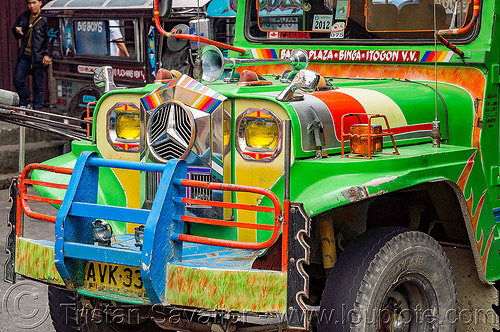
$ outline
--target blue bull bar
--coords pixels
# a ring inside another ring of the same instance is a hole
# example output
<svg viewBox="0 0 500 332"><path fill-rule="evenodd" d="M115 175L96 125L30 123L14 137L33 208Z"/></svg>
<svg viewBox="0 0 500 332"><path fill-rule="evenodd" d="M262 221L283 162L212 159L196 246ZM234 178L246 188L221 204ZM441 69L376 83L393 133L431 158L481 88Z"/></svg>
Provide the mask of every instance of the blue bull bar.
<svg viewBox="0 0 500 332"><path fill-rule="evenodd" d="M57 269L67 286L77 288L81 282L82 260L90 260L139 267L144 287L149 298L154 303L163 303L165 299L165 279L167 263L179 261L182 253L182 242L171 240L173 234L183 234L184 225L178 216L184 214L184 206L179 199L185 196L185 190L175 180L187 179L187 166L183 160L171 160L165 165L101 159L96 152L83 152L77 161L62 204L56 219L55 262ZM151 210L99 205L97 203L98 177L99 167L108 167L161 173L161 180ZM142 250L124 249L95 245L92 233L92 222L97 218L145 225Z"/></svg>

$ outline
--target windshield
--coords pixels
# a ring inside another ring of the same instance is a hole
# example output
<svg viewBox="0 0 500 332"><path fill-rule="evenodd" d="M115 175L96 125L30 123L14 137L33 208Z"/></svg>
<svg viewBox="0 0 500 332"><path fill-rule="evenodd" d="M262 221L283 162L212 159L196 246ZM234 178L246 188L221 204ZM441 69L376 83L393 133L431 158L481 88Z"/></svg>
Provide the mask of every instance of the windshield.
<svg viewBox="0 0 500 332"><path fill-rule="evenodd" d="M119 20L115 19L97 20L90 19L86 20L78 19L71 20L65 18L65 29L67 38L65 38L67 54L74 48L74 52L79 55L102 56L127 57L136 59L136 53L135 28L136 24L134 20ZM73 40L71 37L71 31L73 31Z"/></svg>
<svg viewBox="0 0 500 332"><path fill-rule="evenodd" d="M246 38L259 40L268 39L273 43L283 41L288 42L299 39L302 44L310 39L319 40L338 41L355 39L418 40L433 40L434 30L459 28L465 26L472 18L472 1L461 0L289 0L250 0L247 9ZM464 39L470 37L470 35L458 35L454 39Z"/></svg>

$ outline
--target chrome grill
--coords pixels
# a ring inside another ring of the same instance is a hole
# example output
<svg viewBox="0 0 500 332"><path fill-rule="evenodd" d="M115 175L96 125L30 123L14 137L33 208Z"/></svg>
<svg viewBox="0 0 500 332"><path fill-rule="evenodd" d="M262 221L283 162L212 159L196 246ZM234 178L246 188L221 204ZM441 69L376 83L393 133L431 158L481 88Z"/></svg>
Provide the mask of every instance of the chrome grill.
<svg viewBox="0 0 500 332"><path fill-rule="evenodd" d="M147 144L152 155L156 161L162 162L166 162L171 159L181 159L188 153L191 148L193 143L194 123L192 116L189 110L179 103L175 102L167 102L156 109L151 116L148 123L146 131L146 136Z"/></svg>
<svg viewBox="0 0 500 332"><path fill-rule="evenodd" d="M161 173L153 172L146 172L146 200L151 202L154 200L161 176ZM212 190L207 189L187 187L187 197L197 199L212 200ZM188 173L188 179L206 182L211 182L211 175L206 173Z"/></svg>
<svg viewBox="0 0 500 332"><path fill-rule="evenodd" d="M161 173L155 172L145 172L146 178L146 201L150 201L151 202L154 200L156 192L157 191L161 176Z"/></svg>
<svg viewBox="0 0 500 332"><path fill-rule="evenodd" d="M189 192L187 193L189 198L207 200L212 200L212 190L208 189L200 188L195 188L189 187ZM211 182L211 174L189 173L188 176L191 180L194 180L206 182Z"/></svg>

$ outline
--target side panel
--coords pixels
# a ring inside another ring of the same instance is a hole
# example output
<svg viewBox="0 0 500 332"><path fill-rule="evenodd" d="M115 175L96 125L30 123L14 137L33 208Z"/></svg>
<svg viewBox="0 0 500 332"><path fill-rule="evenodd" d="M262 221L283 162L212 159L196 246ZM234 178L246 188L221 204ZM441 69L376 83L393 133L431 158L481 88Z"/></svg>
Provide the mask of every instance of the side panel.
<svg viewBox="0 0 500 332"><path fill-rule="evenodd" d="M140 156L139 151L118 151L114 149L109 137L108 132L109 112L115 105L128 104L140 109L140 99L143 94L137 94L127 93L125 94L115 94L109 95L100 103L98 112L94 122L97 123L95 134L95 138L98 150L102 157L108 159L114 159L132 161L140 161ZM141 207L140 175L140 171L117 169L112 169L118 179L125 193L127 200L127 206L137 208ZM127 233L133 233L136 224L129 224L127 227Z"/></svg>
<svg viewBox="0 0 500 332"><path fill-rule="evenodd" d="M243 159L239 153L234 151L234 160L235 184L254 186L265 188L270 188L281 176L283 172L284 158L284 154L283 150L272 162L254 161L247 161ZM235 119L249 108L256 109L256 108L271 110L281 121L288 118L283 108L272 102L249 99L237 99L235 103ZM243 229L239 229L238 234L238 240L248 242L263 241L263 239L257 239L257 230ZM251 204L255 205L260 203L260 197L254 194L242 193L237 193L236 198L238 203ZM237 219L242 222L256 222L256 213L252 211L248 211L238 210ZM236 128L235 135L237 135L238 128ZM282 139L281 144L284 144Z"/></svg>

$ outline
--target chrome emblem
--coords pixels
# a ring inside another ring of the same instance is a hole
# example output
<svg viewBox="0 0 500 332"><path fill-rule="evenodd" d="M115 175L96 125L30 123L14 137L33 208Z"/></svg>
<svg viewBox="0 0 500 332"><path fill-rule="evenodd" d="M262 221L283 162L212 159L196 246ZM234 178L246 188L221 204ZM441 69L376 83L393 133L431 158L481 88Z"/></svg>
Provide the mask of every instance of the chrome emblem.
<svg viewBox="0 0 500 332"><path fill-rule="evenodd" d="M192 114L182 103L175 101L169 101L159 106L152 114L149 120L146 130L146 141L150 151L153 156L157 161L166 163L170 159L183 159L191 149L194 141L194 123Z"/></svg>

